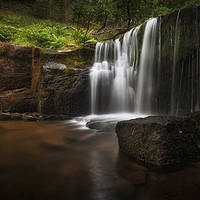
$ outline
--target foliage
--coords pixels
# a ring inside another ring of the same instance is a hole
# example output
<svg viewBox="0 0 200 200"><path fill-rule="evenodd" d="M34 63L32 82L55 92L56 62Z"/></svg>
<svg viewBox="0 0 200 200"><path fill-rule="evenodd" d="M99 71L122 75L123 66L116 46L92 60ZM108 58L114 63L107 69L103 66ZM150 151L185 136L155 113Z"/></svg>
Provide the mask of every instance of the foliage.
<svg viewBox="0 0 200 200"><path fill-rule="evenodd" d="M81 29L75 30L72 35L75 40L78 44L84 43L84 39L85 41L85 43L95 42L94 38L92 36L91 38L91 33L92 31L89 32L89 34L86 34L86 30L82 28Z"/></svg>
<svg viewBox="0 0 200 200"><path fill-rule="evenodd" d="M9 41L20 44L34 45L45 48L62 49L72 46L83 45L89 42L95 42L93 35L94 31L96 33L96 37L100 39L110 38L110 35L116 35L121 31L125 31L144 22L148 18L171 12L178 9L198 3L200 3L200 0L122 0L46 0L33 0L29 1L21 0L0 0L0 7L4 10L21 9L20 12L25 13L25 17L21 15L11 15L1 12L0 15L0 41ZM107 27L109 30L106 35L100 35ZM68 26L75 26L77 29L62 29ZM42 18L44 21L31 17L30 15ZM14 6L16 2L18 6ZM53 21L47 20L43 19L50 19ZM63 24L64 21L67 24Z"/></svg>
<svg viewBox="0 0 200 200"><path fill-rule="evenodd" d="M20 16L16 16L3 14L0 14L0 41L9 41L18 44L36 46L44 48L61 49L65 49L72 46L76 47L77 45L81 45L85 39L85 42L94 42L94 39L92 38L90 33L85 37L85 33L84 29L77 30L69 29L65 28L66 25L54 21L46 20L38 20L38 21L33 18L35 20L26 19Z"/></svg>
<svg viewBox="0 0 200 200"><path fill-rule="evenodd" d="M17 31L14 29L10 27L1 27L0 25L0 41L9 41L13 38Z"/></svg>

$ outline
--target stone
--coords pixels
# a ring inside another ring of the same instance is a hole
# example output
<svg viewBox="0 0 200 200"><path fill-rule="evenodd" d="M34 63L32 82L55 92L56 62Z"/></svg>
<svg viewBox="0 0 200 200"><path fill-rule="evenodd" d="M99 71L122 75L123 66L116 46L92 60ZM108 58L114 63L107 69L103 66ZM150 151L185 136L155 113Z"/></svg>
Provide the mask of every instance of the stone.
<svg viewBox="0 0 200 200"><path fill-rule="evenodd" d="M89 92L89 66L91 66L91 62L94 55L94 48L84 48L68 51L55 51L50 49L44 50L46 49L41 50L40 48L13 44L4 42L0 42L0 111L15 113L22 113L41 112L41 114L52 115L57 115L56 119L58 119L58 115L64 115L59 118L61 119L67 119L72 116L83 115L89 112L90 97Z"/></svg>
<svg viewBox="0 0 200 200"><path fill-rule="evenodd" d="M37 111L37 107L35 102L33 98L33 95L30 90L25 89L27 88L21 88L23 89L11 90L13 91L8 91L2 95L0 95L0 100L2 112L7 112L14 113L18 112L19 113L32 112L36 112Z"/></svg>
<svg viewBox="0 0 200 200"><path fill-rule="evenodd" d="M78 49L78 50L66 52L58 51L52 51L44 52L44 60L42 65L38 84L37 93L38 110L41 114L46 115L64 115L70 117L85 115L90 113L90 81L89 77L91 62L94 51L87 49ZM88 53L88 55L85 54Z"/></svg>
<svg viewBox="0 0 200 200"><path fill-rule="evenodd" d="M0 113L0 121L3 120L1 121L6 120L11 120L11 116L10 113Z"/></svg>
<svg viewBox="0 0 200 200"><path fill-rule="evenodd" d="M10 43L0 42L0 92L22 88L27 87L25 88L30 88L32 84L32 72L35 65L40 58L40 49L36 47L34 47L19 45L12 44Z"/></svg>
<svg viewBox="0 0 200 200"><path fill-rule="evenodd" d="M200 141L200 111L195 111L197 112L194 112L188 115L194 120L195 120L196 124L197 124L198 128L197 136L199 141Z"/></svg>
<svg viewBox="0 0 200 200"><path fill-rule="evenodd" d="M180 165L188 162L195 161L199 157L200 153L197 143L197 130L195 121L187 117L181 117L149 116L151 117L134 119L126 121L119 122L116 126L116 130L117 134L119 147L121 151L133 158L143 163L154 166L163 168L168 167Z"/></svg>
<svg viewBox="0 0 200 200"><path fill-rule="evenodd" d="M110 122L110 121L108 122L100 120L99 121L97 120L90 120L90 121L86 123L86 125L88 128L97 130L101 132L114 132L115 130L115 128L116 122Z"/></svg>

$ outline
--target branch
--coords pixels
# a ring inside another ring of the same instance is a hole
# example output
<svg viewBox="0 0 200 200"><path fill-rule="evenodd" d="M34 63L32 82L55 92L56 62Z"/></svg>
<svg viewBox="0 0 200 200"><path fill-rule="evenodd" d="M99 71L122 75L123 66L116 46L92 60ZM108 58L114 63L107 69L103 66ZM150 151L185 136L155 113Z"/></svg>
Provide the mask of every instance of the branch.
<svg viewBox="0 0 200 200"><path fill-rule="evenodd" d="M115 40L115 39L118 35L126 33L128 29L125 30L121 32L119 32L112 37L110 38L104 39L107 40Z"/></svg>
<svg viewBox="0 0 200 200"><path fill-rule="evenodd" d="M77 31L77 29L71 26L66 26L68 27L64 27L59 30L62 31L66 29L74 29L72 30Z"/></svg>
<svg viewBox="0 0 200 200"><path fill-rule="evenodd" d="M21 30L12 26L4 26L3 27L8 28L15 29L13 30L21 31Z"/></svg>

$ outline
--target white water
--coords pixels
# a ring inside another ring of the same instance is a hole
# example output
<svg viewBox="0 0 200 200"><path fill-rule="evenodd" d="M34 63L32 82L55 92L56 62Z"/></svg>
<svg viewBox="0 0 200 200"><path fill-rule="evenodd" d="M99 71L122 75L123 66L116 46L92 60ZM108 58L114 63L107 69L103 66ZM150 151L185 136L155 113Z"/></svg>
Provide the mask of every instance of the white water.
<svg viewBox="0 0 200 200"><path fill-rule="evenodd" d="M147 22L144 34L140 63L138 79L137 94L137 108L138 112L140 112L145 113L143 112L151 113L152 109L152 99L153 91L155 91L155 87L153 83L153 69L155 65L155 58L156 60L155 53L156 42L157 32L157 18L153 18Z"/></svg>
<svg viewBox="0 0 200 200"><path fill-rule="evenodd" d="M175 82L177 78L176 75L176 67L178 54L179 48L180 32L180 19L179 21L180 9L177 15L175 31L175 35L174 48L173 60L172 75L172 81L171 98L171 107L170 114L178 114L177 99L176 92L177 94L176 88L176 84Z"/></svg>
<svg viewBox="0 0 200 200"><path fill-rule="evenodd" d="M180 47L184 46L180 42L180 38L182 37L181 26L183 19L179 10L177 14L175 27L171 26L172 33L168 39L172 43L168 44L173 48L173 56L165 57L164 47L166 48L164 35L162 37L162 31L165 31L165 24L162 28L162 17L158 18L152 18L146 22L142 44L138 38L138 32L142 30L138 27L127 32L122 39L118 39L113 42L101 43L97 43L95 53L95 61L90 73L91 87L91 106L92 114L101 114L121 113L128 112L133 114L138 113L147 115L157 113L176 115L180 115L199 110L200 106L200 80L199 61L200 53L199 46L195 46L196 50L189 55L180 62ZM196 36L198 39L198 28L196 23ZM198 21L198 13L196 10L196 21ZM169 59L166 64L164 62L165 59ZM189 41L190 38L185 38Z"/></svg>
<svg viewBox="0 0 200 200"><path fill-rule="evenodd" d="M92 114L112 113L121 112L133 112L135 104L135 94L134 77L134 73L136 70L138 61L138 57L137 36L138 28L130 31L125 34L123 40L122 45L118 38L114 43L97 43L95 53L95 62L91 70L90 76L91 80L91 106ZM110 61L107 54L111 55L111 59L113 57Z"/></svg>
<svg viewBox="0 0 200 200"><path fill-rule="evenodd" d="M154 84L153 83L153 68L155 64L155 57L157 34L157 18L151 18L146 24L140 61L139 64L139 55L137 34L139 29L139 27L133 30L131 30L124 35L122 44L118 38L114 43L97 43L95 53L95 62L91 70L91 105L92 114L102 114L109 113L128 112L149 113L151 112L153 91ZM111 59L109 61L108 55L111 55Z"/></svg>
<svg viewBox="0 0 200 200"><path fill-rule="evenodd" d="M92 121L90 120L97 121L103 123L116 123L120 121L133 119L138 118L142 118L147 117L147 115L136 113L118 113L114 114L109 114L95 115L95 114L82 117L76 117L71 120L66 121L65 123L74 125L75 123L76 127L75 129L90 129L86 127L87 122Z"/></svg>

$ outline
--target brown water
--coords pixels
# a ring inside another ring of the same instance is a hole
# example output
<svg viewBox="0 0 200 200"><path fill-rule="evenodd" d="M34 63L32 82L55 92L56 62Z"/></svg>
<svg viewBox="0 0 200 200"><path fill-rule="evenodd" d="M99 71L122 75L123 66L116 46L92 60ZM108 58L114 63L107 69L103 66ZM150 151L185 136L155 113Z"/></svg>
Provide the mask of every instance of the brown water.
<svg viewBox="0 0 200 200"><path fill-rule="evenodd" d="M179 170L172 172L154 172L137 164L122 154L118 152L118 148L116 134L113 132L98 133L91 130L73 130L74 127L63 122L23 122L14 121L10 122L0 122L0 200L180 200L200 200L200 162Z"/></svg>

